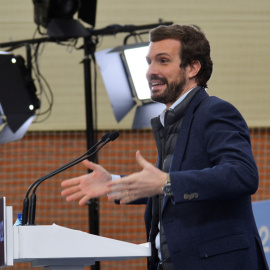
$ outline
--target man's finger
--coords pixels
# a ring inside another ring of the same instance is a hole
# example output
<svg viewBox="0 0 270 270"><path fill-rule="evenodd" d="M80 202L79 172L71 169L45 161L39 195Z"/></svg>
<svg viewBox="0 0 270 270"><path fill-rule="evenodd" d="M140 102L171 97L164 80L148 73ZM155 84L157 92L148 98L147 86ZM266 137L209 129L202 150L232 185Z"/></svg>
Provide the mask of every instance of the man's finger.
<svg viewBox="0 0 270 270"><path fill-rule="evenodd" d="M149 163L146 159L143 158L139 150L136 152L136 158L137 162L142 168L146 167Z"/></svg>
<svg viewBox="0 0 270 270"><path fill-rule="evenodd" d="M79 205L84 205L88 202L90 198L86 195L79 201Z"/></svg>
<svg viewBox="0 0 270 270"><path fill-rule="evenodd" d="M79 192L73 193L73 194L66 197L66 201L71 202L72 201L76 201L80 199L84 194L80 191Z"/></svg>
<svg viewBox="0 0 270 270"><path fill-rule="evenodd" d="M84 160L83 162L82 160L82 164L87 168L93 171L96 170L99 165L96 164L88 160Z"/></svg>
<svg viewBox="0 0 270 270"><path fill-rule="evenodd" d="M73 187L66 188L61 192L61 196L65 196L63 197L69 196L69 195L79 191L80 190L78 186L71 186Z"/></svg>
<svg viewBox="0 0 270 270"><path fill-rule="evenodd" d="M64 188L73 187L71 186L78 185L80 182L79 177L75 177L75 178L68 179L61 182L61 186Z"/></svg>

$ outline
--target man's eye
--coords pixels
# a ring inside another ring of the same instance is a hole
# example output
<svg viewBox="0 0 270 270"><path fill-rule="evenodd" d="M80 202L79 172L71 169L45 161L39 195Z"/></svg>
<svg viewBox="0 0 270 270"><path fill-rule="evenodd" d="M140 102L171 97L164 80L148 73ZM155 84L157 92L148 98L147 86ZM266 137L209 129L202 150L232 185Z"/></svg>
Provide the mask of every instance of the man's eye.
<svg viewBox="0 0 270 270"><path fill-rule="evenodd" d="M162 64L163 63L167 63L169 61L166 59L161 59Z"/></svg>

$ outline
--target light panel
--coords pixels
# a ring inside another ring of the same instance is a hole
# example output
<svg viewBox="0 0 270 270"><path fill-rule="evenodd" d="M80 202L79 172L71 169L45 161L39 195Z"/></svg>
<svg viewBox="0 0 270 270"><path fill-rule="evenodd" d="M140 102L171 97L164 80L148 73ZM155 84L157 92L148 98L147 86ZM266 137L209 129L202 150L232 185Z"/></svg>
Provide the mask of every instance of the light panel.
<svg viewBox="0 0 270 270"><path fill-rule="evenodd" d="M97 0L41 0L37 1L33 1L34 7L34 21L38 26L42 26L47 29L47 34L51 37L59 37L63 38L76 37L86 37L90 35L90 33L77 19L73 19L74 15L78 12L78 18L94 27L95 23L96 14ZM42 32L39 33L43 34Z"/></svg>
<svg viewBox="0 0 270 270"><path fill-rule="evenodd" d="M124 67L120 57L119 52L111 52L111 48L106 50L100 51L95 53L95 57L98 65L99 65L100 70L107 93L114 113L115 118L119 123L123 119L126 114L134 107L136 103L133 99L132 93L128 82Z"/></svg>
<svg viewBox="0 0 270 270"><path fill-rule="evenodd" d="M148 65L146 61L146 57L148 50L148 46L144 46L142 47L127 49L123 50L124 56L124 61L125 61L128 68L130 74L130 78L132 85L134 91L138 99L143 101L150 100L150 92L148 82L146 78L146 74L148 67Z"/></svg>
<svg viewBox="0 0 270 270"><path fill-rule="evenodd" d="M135 105L137 106L132 126L133 129L146 128L151 126L150 121L152 118L157 116L165 109L165 105L160 103L154 103L150 98L150 91L146 76L148 65L146 61L146 57L148 49L148 43L141 43L135 44L121 46L111 49L100 51L95 53L96 60L100 70L107 93L109 97L116 120L119 122L126 116Z"/></svg>
<svg viewBox="0 0 270 270"><path fill-rule="evenodd" d="M31 76L31 72L26 68L24 60L21 56L8 53L0 53L0 78L1 82L0 91L0 144L16 140L22 138L28 128L34 119L35 112L40 106L40 102L36 94L36 89Z"/></svg>

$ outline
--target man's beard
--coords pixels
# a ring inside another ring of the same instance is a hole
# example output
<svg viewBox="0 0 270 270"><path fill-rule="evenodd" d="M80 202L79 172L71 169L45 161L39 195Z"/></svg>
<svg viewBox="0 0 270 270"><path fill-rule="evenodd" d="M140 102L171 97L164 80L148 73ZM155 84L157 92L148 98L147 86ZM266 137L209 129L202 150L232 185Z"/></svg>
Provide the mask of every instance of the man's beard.
<svg viewBox="0 0 270 270"><path fill-rule="evenodd" d="M165 104L173 104L180 96L184 90L184 86L186 85L186 80L184 76L180 79L182 80L178 83L173 82L169 84L167 84L167 88L165 89L163 93L159 94L155 94L154 92L151 92L151 98L153 101Z"/></svg>

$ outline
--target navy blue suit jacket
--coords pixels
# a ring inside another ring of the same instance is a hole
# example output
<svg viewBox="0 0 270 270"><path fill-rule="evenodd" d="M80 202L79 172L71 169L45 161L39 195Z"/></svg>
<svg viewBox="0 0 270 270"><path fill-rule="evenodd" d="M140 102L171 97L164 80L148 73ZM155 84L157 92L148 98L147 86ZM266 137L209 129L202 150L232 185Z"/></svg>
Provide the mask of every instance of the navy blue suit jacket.
<svg viewBox="0 0 270 270"><path fill-rule="evenodd" d="M258 171L252 154L248 127L240 113L231 104L216 97L210 97L202 87L194 97L188 107L179 133L170 169L170 175L174 197L172 198L165 197L162 213L162 220L169 250L176 270L198 270L202 269L213 270L254 270L258 269L257 255L262 256L262 260L266 264L262 246L253 216L251 202L251 195L255 193L258 187ZM151 198L148 199L145 215L146 228L148 235L151 227ZM264 269L268 269L267 264Z"/></svg>

